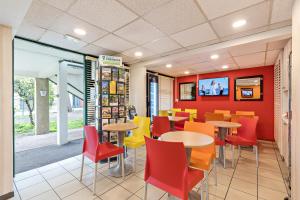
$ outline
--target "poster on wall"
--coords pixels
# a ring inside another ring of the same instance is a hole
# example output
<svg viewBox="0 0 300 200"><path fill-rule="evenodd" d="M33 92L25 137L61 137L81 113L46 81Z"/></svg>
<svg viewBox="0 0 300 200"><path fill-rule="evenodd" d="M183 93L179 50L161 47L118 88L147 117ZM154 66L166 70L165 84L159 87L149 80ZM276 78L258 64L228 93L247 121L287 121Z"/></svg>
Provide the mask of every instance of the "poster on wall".
<svg viewBox="0 0 300 200"><path fill-rule="evenodd" d="M117 94L125 94L125 84L123 83L117 83Z"/></svg>
<svg viewBox="0 0 300 200"><path fill-rule="evenodd" d="M234 94L235 101L262 101L263 99L263 75L259 75L255 76L241 77L236 78L234 84L236 85L234 86L235 90L234 89L235 96Z"/></svg>
<svg viewBox="0 0 300 200"><path fill-rule="evenodd" d="M112 68L112 73L111 71L112 75L112 81L118 81L118 68Z"/></svg>
<svg viewBox="0 0 300 200"><path fill-rule="evenodd" d="M102 81L102 94L109 94L109 82L107 81Z"/></svg>
<svg viewBox="0 0 300 200"><path fill-rule="evenodd" d="M105 94L106 95L102 95L102 106L109 106L109 96Z"/></svg>
<svg viewBox="0 0 300 200"><path fill-rule="evenodd" d="M194 82L190 82L188 83L180 83L179 85L179 89L180 101L189 101L196 100L196 83Z"/></svg>
<svg viewBox="0 0 300 200"><path fill-rule="evenodd" d="M125 117L126 116L125 111L125 106L120 106L119 109L119 117Z"/></svg>
<svg viewBox="0 0 300 200"><path fill-rule="evenodd" d="M111 118L112 114L111 116L111 107L102 107L102 118L107 118L105 119Z"/></svg>
<svg viewBox="0 0 300 200"><path fill-rule="evenodd" d="M125 96L123 95L119 95L119 105L124 106L125 104Z"/></svg>
<svg viewBox="0 0 300 200"><path fill-rule="evenodd" d="M116 81L110 81L110 87L109 85L110 90L110 94L117 94L116 87Z"/></svg>
<svg viewBox="0 0 300 200"><path fill-rule="evenodd" d="M110 97L109 102L110 106L118 106L118 95L110 95Z"/></svg>
<svg viewBox="0 0 300 200"><path fill-rule="evenodd" d="M103 67L102 72L102 80L109 80L107 81L111 80L111 68L107 67Z"/></svg>
<svg viewBox="0 0 300 200"><path fill-rule="evenodd" d="M112 107L112 118L118 118L119 114L118 107Z"/></svg>
<svg viewBox="0 0 300 200"><path fill-rule="evenodd" d="M125 69L119 69L119 82L125 82L126 77L126 73Z"/></svg>

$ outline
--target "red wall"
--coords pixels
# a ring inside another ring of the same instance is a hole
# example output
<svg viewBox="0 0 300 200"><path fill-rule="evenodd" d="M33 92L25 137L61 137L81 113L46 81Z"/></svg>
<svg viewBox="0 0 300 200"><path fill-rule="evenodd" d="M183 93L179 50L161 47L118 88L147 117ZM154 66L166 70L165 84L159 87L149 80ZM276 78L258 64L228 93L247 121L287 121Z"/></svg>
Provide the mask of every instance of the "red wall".
<svg viewBox="0 0 300 200"><path fill-rule="evenodd" d="M273 66L269 66L265 67L261 67L238 70L220 72L204 74L194 75L176 78L175 82L174 93L174 108L197 108L198 112L198 118L204 120L204 112L211 112L215 109L219 109L230 110L234 114L236 110L249 111L255 111L256 115L259 116L259 121L257 129L258 138L268 140L274 140L274 70ZM179 99L179 94L178 87L179 83L188 82L197 82L197 75L199 80L200 79L222 77L226 76L229 77L229 83L230 81L229 90L229 96L215 97L208 97L198 96L198 86L197 89L197 94L196 101L180 101L176 102L177 99ZM238 77L249 76L253 76L256 75L264 75L263 90L263 101L234 101L234 79Z"/></svg>

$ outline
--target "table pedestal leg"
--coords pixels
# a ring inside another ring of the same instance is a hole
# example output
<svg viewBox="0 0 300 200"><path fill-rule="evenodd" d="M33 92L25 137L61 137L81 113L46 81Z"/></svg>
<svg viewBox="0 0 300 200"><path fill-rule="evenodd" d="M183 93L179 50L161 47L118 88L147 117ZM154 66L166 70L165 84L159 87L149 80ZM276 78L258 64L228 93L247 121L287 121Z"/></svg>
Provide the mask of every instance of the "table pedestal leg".
<svg viewBox="0 0 300 200"><path fill-rule="evenodd" d="M123 159L121 159L121 155L118 155L118 161L117 166L113 167L109 169L109 175L113 176L114 177L122 177L122 160L124 160L124 175L126 176L132 173L133 169L132 165L128 163ZM124 140L125 134L127 132L118 132L118 145L119 147L123 147Z"/></svg>
<svg viewBox="0 0 300 200"><path fill-rule="evenodd" d="M175 131L175 122L174 121L170 121L170 125L171 131Z"/></svg>
<svg viewBox="0 0 300 200"><path fill-rule="evenodd" d="M227 128L219 127L218 137L223 141L225 141L225 137L227 136L227 130L228 130ZM223 148L219 148L219 160L224 166L224 155L225 151L224 153Z"/></svg>

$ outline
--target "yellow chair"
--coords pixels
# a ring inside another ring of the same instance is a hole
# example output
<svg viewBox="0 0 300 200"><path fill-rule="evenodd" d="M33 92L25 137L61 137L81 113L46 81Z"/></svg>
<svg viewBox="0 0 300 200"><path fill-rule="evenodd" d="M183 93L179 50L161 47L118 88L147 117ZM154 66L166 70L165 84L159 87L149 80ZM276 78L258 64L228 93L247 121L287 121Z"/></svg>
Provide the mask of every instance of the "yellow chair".
<svg viewBox="0 0 300 200"><path fill-rule="evenodd" d="M236 115L240 115L249 116L255 116L255 112L253 111L236 111Z"/></svg>
<svg viewBox="0 0 300 200"><path fill-rule="evenodd" d="M124 144L126 147L134 149L134 172L136 169L136 149L144 145L145 143L144 136L150 137L150 119L149 117L135 116L132 122L138 126L138 128L133 130L131 136L125 138L124 140Z"/></svg>
<svg viewBox="0 0 300 200"><path fill-rule="evenodd" d="M194 121L195 118L197 118L197 109L185 109L184 113L185 112L191 113L190 114L190 121Z"/></svg>
<svg viewBox="0 0 300 200"><path fill-rule="evenodd" d="M205 147L199 148L194 148L193 147L191 156L190 165L193 168L197 168L195 169L203 170L205 175L204 179L205 181L206 191L208 191L208 176L210 171L214 169L215 179L215 183L217 186L217 179L216 158L216 154L215 143ZM214 138L214 126L206 123L194 122L186 122L184 128L185 131L189 131L201 133L208 135ZM208 200L208 195L206 195L206 196ZM212 164L213 162L213 167L211 166Z"/></svg>
<svg viewBox="0 0 300 200"><path fill-rule="evenodd" d="M159 110L159 116L168 116L169 114L168 115L168 110Z"/></svg>
<svg viewBox="0 0 300 200"><path fill-rule="evenodd" d="M171 109L172 115L173 116L175 116L176 111L177 112L181 112L181 108L173 108Z"/></svg>

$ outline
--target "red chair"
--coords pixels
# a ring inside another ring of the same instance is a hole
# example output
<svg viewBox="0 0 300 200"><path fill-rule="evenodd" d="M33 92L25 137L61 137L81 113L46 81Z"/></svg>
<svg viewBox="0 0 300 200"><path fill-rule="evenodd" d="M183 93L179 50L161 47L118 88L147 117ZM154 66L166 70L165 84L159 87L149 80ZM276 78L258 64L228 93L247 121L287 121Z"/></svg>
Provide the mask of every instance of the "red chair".
<svg viewBox="0 0 300 200"><path fill-rule="evenodd" d="M96 128L93 126L86 126L84 127L85 137L83 146L82 157L82 161L80 177L80 183L82 180L83 171L84 163L84 158L85 156L95 163L94 173L93 194L95 194L96 185L97 165L100 160L103 160L119 154L122 154L121 159L123 159L124 149L116 146L111 143L108 142L104 143L99 143L99 137ZM122 175L124 179L124 161L122 161L123 165L122 166Z"/></svg>
<svg viewBox="0 0 300 200"><path fill-rule="evenodd" d="M240 155L240 147L243 146L251 146L255 149L256 155L256 164L258 168L258 155L257 140L256 129L258 121L258 117L250 118L245 117L241 117L238 121L241 125L241 127L237 129L237 135L230 135L225 138L226 142L232 145L232 167L234 167L234 150L235 146L237 146L239 151L239 157Z"/></svg>
<svg viewBox="0 0 300 200"><path fill-rule="evenodd" d="M145 182L145 200L147 199L147 186L149 183L167 192L172 195L184 200L188 200L188 193L192 190L194 186L202 180L204 176L203 171L201 171L189 168L188 165L186 154L183 143L173 142L165 142L157 140L152 139L145 137L147 154L146 159L145 174L144 178Z"/></svg>
<svg viewBox="0 0 300 200"><path fill-rule="evenodd" d="M177 117L187 117L187 119L185 120L180 121L176 122L175 123L175 129L179 131L183 131L184 129L184 125L186 121L190 121L189 120L190 113L186 112L176 112L175 115Z"/></svg>
<svg viewBox="0 0 300 200"><path fill-rule="evenodd" d="M168 117L164 116L154 116L153 119L152 133L152 137L159 137L163 134L170 131L171 130L170 126L170 122Z"/></svg>

